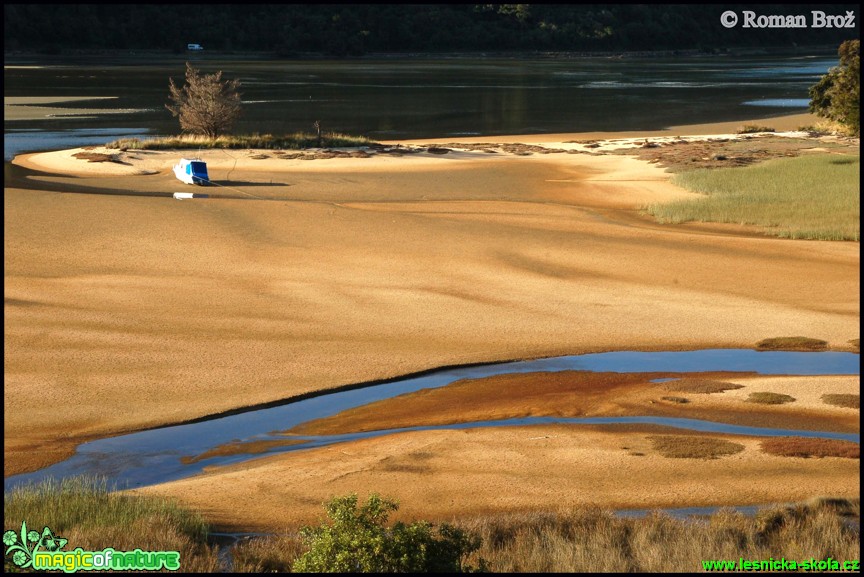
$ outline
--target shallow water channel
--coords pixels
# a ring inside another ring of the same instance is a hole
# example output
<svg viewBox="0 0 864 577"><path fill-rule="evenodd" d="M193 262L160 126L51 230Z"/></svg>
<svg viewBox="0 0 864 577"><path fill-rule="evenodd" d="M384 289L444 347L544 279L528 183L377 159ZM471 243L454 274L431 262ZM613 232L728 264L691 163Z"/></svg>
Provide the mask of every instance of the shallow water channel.
<svg viewBox="0 0 864 577"><path fill-rule="evenodd" d="M122 489L156 484L192 476L211 466L232 464L276 453L307 449L400 432L418 430L513 426L550 423L587 424L646 423L699 431L756 436L802 436L840 439L860 442L860 434L747 427L700 420L646 416L571 418L559 417L535 417L385 430L340 435L304 436L279 434L301 424L333 415L348 409L424 389L443 387L456 381L512 373L549 372L570 370L625 373L658 372L678 373L715 371L753 373L767 375L860 375L860 354L838 352L759 352L752 350L710 349L679 352L611 352L449 368L328 393L265 408L254 408L202 421L155 429L84 443L70 459L38 471L5 478L5 491L50 477L58 479L79 475L104 476L111 487ZM229 443L234 446L263 441L286 441L255 453L239 450L234 454L200 458L207 452Z"/></svg>

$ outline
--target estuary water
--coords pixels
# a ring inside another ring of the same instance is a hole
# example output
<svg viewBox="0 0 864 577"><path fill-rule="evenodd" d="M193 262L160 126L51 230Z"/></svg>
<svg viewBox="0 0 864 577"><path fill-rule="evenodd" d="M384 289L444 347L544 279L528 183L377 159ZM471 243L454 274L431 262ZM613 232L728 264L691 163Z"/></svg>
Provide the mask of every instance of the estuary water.
<svg viewBox="0 0 864 577"><path fill-rule="evenodd" d="M764 118L780 114L806 112L809 88L838 61L834 51L798 51L774 54L641 57L411 57L345 60L247 60L216 55L171 55L143 58L7 59L4 68L4 97L111 98L69 102L49 105L69 109L31 120L4 119L4 155L7 161L20 152L66 148L128 136L177 134L180 123L167 111L169 78L182 86L186 60L205 74L222 70L224 79L240 79L243 113L233 132L283 134L312 130L317 119L323 130L369 136L373 139L442 138L475 135L531 134L601 131L656 130L676 125Z"/></svg>
<svg viewBox="0 0 864 577"><path fill-rule="evenodd" d="M307 449L372 437L418 430L519 426L559 423L577 426L581 424L649 424L707 432L756 436L799 436L837 439L860 442L859 434L748 427L691 419L644 416L576 418L534 417L433 426L423 426L339 435L286 435L281 433L306 422L334 415L345 410L420 390L442 387L459 380L504 374L574 370L604 372L675 372L725 371L771 375L860 375L860 355L840 352L759 352L752 350L711 349L679 352L640 352L626 351L558 357L527 361L449 368L356 388L327 393L275 406L255 409L203 421L149 430L90 442L79 446L76 454L64 461L36 472L5 478L5 491L50 477L57 479L80 475L102 476L113 486L120 488L145 486L183 478L200 473L205 467L237 463L275 453ZM229 444L238 449L235 454L204 457L206 453ZM245 443L248 447L264 441L273 445L263 452L242 449Z"/></svg>

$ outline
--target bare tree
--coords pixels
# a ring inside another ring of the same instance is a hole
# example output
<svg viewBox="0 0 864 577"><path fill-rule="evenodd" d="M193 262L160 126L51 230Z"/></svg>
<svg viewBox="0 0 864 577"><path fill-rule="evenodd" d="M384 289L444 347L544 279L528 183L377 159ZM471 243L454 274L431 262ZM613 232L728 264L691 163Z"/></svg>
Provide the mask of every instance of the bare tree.
<svg viewBox="0 0 864 577"><path fill-rule="evenodd" d="M181 129L186 132L204 135L211 138L215 138L229 130L241 112L239 88L240 80L222 80L222 71L211 74L201 74L187 62L185 79L187 83L179 89L169 77L169 86L172 103L165 105L172 115L179 118Z"/></svg>

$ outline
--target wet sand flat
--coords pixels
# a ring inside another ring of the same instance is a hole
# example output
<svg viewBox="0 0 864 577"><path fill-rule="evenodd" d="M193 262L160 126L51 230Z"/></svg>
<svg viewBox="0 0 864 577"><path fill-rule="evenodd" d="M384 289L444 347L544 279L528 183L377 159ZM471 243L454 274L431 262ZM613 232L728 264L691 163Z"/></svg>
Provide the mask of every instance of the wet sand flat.
<svg viewBox="0 0 864 577"><path fill-rule="evenodd" d="M846 350L859 335L859 243L776 240L736 226L662 226L639 214L638 207L653 200L688 197L661 168L630 157L565 154L523 156L475 152L307 161L282 159L255 151L205 152L211 178L222 186L193 190L212 194L210 199L175 201L170 192L192 190L173 178L171 166L183 153L126 152L116 163L89 163L63 151L19 157L15 163L32 170L21 185L4 189L5 318L4 474L36 469L69 454L82 440L186 420L345 384L385 378L445 365L603 351L750 347L766 337L801 335L826 340L833 349ZM365 442L385 456L400 452L392 439ZM374 465L373 452L343 469L336 476ZM513 437L486 431L488 442L503 448ZM427 443L444 436L475 434L461 431L421 434ZM318 453L297 453L288 459L317 463ZM207 486L200 495L217 500L221 493ZM858 485L840 464L843 483ZM470 463L476 453L450 455ZM305 504L321 507L318 493ZM248 483L259 475L250 464ZM49 391L60 401L45 402Z"/></svg>
<svg viewBox="0 0 864 577"><path fill-rule="evenodd" d="M542 425L404 432L270 457L233 466L213 467L198 477L131 491L136 494L170 496L203 511L220 526L275 531L317 521L321 504L332 496L361 491L378 492L398 499L403 505L400 515L445 521L475 514L534 510L590 504L623 509L757 504L803 500L818 496L857 497L861 489L857 459L780 457L761 451L762 438L699 432L651 425ZM771 377L726 373L592 373L578 370L550 373L522 373L459 381L441 388L420 391L359 407L285 431L287 444L296 435L332 434L536 416L605 416L648 415L705 420L758 427L859 432L860 410L829 405L820 398L825 394L859 394L860 376ZM652 441L656 436L692 439L694 443L721 440L740 446L740 452L716 458L668 458ZM675 383L679 381L740 384L742 388L707 394L676 392ZM796 395L789 405L760 405L746 401L753 390ZM659 384L650 381L663 377L673 379Z"/></svg>
<svg viewBox="0 0 864 577"><path fill-rule="evenodd" d="M757 438L717 435L697 435L701 438L724 439L744 446L740 453L716 459L671 459L658 454L649 438L655 435L682 435L681 430L635 426L611 428L542 425L525 427L410 432L258 460L191 478L136 490L134 494L170 496L200 511L217 525L228 528L279 532L291 527L319 522L323 515L322 504L333 496L357 493L362 500L373 491L400 501L397 518L447 521L477 514L540 510L590 504L615 509L761 504L805 500L821 494L855 499L861 493L857 459L833 458L809 459L782 457L762 453Z"/></svg>

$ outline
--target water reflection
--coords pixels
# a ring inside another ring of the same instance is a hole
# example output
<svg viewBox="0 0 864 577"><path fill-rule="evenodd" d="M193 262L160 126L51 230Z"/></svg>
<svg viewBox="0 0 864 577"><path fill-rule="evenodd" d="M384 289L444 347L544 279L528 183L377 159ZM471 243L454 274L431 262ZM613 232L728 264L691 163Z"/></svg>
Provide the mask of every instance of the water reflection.
<svg viewBox="0 0 864 577"><path fill-rule="evenodd" d="M325 130L364 135L374 138L430 138L474 134L489 135L593 131L654 130L676 125L737 120L805 109L808 90L836 61L836 53L811 54L682 56L655 58L458 58L333 61L270 60L254 61L199 59L196 63L205 74L221 70L225 78L240 78L245 111L234 132L281 134L312 130L312 122L320 120ZM124 66L119 62L52 61L41 67L4 67L4 95L8 97L70 97L117 96L111 103L119 110L139 110L119 118L114 115L80 118L4 121L5 130L81 131L127 127L150 134L176 134L180 127L163 105L168 101L168 78L182 81L185 65L184 57L168 57L159 62ZM32 144L54 148L68 146L68 141L49 144L48 137ZM754 106L749 103L774 101L784 104Z"/></svg>

